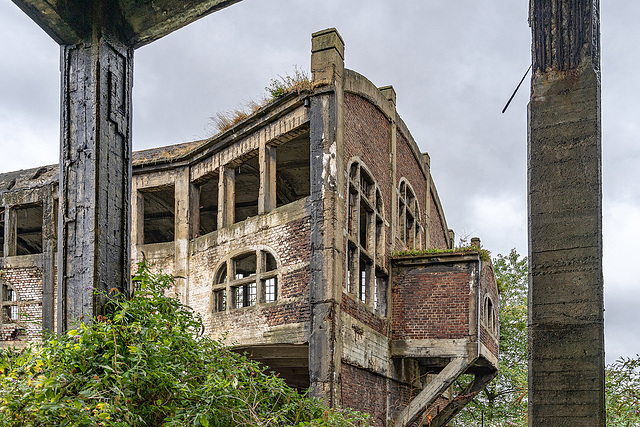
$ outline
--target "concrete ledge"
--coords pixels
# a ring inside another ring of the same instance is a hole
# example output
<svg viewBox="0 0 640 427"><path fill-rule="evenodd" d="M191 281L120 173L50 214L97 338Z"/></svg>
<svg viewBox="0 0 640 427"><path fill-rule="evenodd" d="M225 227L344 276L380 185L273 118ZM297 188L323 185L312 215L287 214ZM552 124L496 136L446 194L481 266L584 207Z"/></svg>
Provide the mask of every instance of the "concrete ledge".
<svg viewBox="0 0 640 427"><path fill-rule="evenodd" d="M10 256L0 259L0 268L23 268L34 267L43 268L43 254L41 253L39 254L24 255L14 256Z"/></svg>
<svg viewBox="0 0 640 427"><path fill-rule="evenodd" d="M393 340L391 343L391 357L428 358L468 358L475 352L470 350L477 348L477 343L468 338L462 338L458 339L423 339Z"/></svg>

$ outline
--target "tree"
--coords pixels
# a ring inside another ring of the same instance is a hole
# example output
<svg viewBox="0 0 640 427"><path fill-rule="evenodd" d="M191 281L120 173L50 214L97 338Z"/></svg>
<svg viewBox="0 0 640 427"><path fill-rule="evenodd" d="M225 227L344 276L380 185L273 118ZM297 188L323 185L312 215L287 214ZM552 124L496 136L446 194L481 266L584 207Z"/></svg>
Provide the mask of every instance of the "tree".
<svg viewBox="0 0 640 427"><path fill-rule="evenodd" d="M329 410L318 401L303 396L285 384L283 380L265 371L265 367L231 351L203 334L203 325L200 318L176 299L165 296L165 290L173 284L172 276L151 273L148 264L142 263L135 279L137 290L132 298L112 297L105 313L87 325L81 324L77 328L20 351L12 350L0 354L0 426L148 426L363 426L368 424L366 416L348 410Z"/></svg>
<svg viewBox="0 0 640 427"><path fill-rule="evenodd" d="M636 358L621 357L612 364L607 366L605 377L607 417L607 425L619 427L632 427L640 425L640 355L636 355Z"/></svg>

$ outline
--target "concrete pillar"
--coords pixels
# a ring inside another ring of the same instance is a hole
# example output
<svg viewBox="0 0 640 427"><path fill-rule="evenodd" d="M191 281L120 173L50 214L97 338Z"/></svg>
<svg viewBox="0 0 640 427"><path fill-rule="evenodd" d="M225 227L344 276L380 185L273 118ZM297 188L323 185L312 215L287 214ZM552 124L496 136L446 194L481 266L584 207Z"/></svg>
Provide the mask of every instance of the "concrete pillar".
<svg viewBox="0 0 640 427"><path fill-rule="evenodd" d="M188 165L177 170L174 189L175 211L174 250L174 269L176 292L181 302L185 304L189 303L188 275L189 271L188 253L190 234L190 209L191 205L190 186L190 171Z"/></svg>
<svg viewBox="0 0 640 427"><path fill-rule="evenodd" d="M344 278L344 239L341 231L344 223L345 190L343 147L343 100L344 44L336 29L329 29L312 34L311 71L315 92L310 98L311 189L311 204L312 220L311 243L312 255L310 263L311 274L310 293L311 315L311 330L309 344L309 366L311 394L322 399L327 406L337 406L341 402L339 381L341 368L342 341L338 333L340 318L339 312Z"/></svg>
<svg viewBox="0 0 640 427"><path fill-rule="evenodd" d="M276 207L276 148L265 144L264 140L261 140L259 151L260 177L260 183L258 205L258 213L263 214L272 210Z"/></svg>
<svg viewBox="0 0 640 427"><path fill-rule="evenodd" d="M9 206L5 212L5 246L4 250L5 256L13 256L17 255L17 217L15 207Z"/></svg>
<svg viewBox="0 0 640 427"><path fill-rule="evenodd" d="M604 328L603 311L601 151L600 72L599 67L599 0L532 0L530 14L533 39L532 48L533 70L529 117L528 178L529 184L529 422L531 426L605 426L604 390Z"/></svg>
<svg viewBox="0 0 640 427"><path fill-rule="evenodd" d="M59 331L64 331L77 319L89 321L104 303L104 297L94 294L94 289L106 292L113 288L127 290L130 270L129 208L131 179L131 106L133 49L115 39L101 35L96 31L92 38L79 45L69 45L61 47L62 87L62 105L60 179L60 202L61 230L58 241L58 295Z"/></svg>
<svg viewBox="0 0 640 427"><path fill-rule="evenodd" d="M228 226L234 224L235 208L235 199L234 195L235 189L235 170L226 165L222 165L220 169L218 187L219 185L218 198L218 223L217 228L220 229Z"/></svg>
<svg viewBox="0 0 640 427"><path fill-rule="evenodd" d="M56 278L54 274L55 268L56 244L56 237L58 224L57 217L57 204L52 191L47 191L43 203L43 221L42 225L43 253L43 273L42 284L43 288L42 307L42 328L45 333L51 333L55 331L54 316L54 291L56 284Z"/></svg>

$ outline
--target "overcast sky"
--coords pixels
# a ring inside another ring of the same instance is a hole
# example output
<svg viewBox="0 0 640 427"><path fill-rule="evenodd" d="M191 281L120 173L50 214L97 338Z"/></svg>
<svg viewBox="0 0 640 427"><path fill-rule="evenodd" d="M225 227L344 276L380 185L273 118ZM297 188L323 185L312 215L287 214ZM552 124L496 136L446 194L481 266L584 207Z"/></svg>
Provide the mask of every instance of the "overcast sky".
<svg viewBox="0 0 640 427"><path fill-rule="evenodd" d="M493 255L515 248L525 256L527 251L526 172L526 107L529 97L529 76L504 115L501 110L530 63L530 32L527 21L528 0L455 1L431 0L245 0L135 51L133 142L134 150L204 138L211 134L209 116L261 96L272 77L293 72L294 65L309 70L311 32L335 26L345 40L345 66L367 76L376 86L393 85L397 93L397 109L421 148L430 154L433 174L450 228L460 236L478 236ZM636 78L640 69L640 1L610 0L602 3L602 76L605 292L607 361L640 353L640 323L636 314L640 307L639 273L631 268L636 263L635 244L640 241L640 79ZM0 0L0 172L59 162L59 46L9 0Z"/></svg>

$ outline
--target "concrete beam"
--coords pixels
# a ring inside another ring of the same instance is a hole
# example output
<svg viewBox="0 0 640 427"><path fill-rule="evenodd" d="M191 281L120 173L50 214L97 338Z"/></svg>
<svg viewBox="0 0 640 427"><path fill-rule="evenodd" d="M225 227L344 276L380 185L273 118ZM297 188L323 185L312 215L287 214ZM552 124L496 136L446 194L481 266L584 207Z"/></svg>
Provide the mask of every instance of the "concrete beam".
<svg viewBox="0 0 640 427"><path fill-rule="evenodd" d="M33 0L11 0L29 16L60 45L76 45L91 37L94 25L98 25L112 35L115 35L129 47L137 48L154 41L193 22L198 19L242 0L158 0L154 1L116 0L97 0L89 2L80 0L68 1Z"/></svg>

